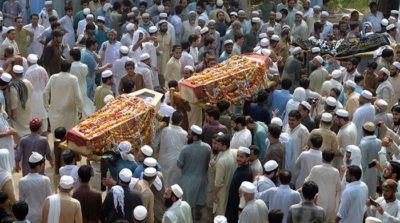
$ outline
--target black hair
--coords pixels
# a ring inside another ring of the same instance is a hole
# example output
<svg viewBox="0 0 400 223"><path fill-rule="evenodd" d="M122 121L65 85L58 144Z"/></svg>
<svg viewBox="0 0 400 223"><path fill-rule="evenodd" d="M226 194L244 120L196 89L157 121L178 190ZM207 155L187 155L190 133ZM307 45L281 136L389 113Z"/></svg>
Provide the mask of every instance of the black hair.
<svg viewBox="0 0 400 223"><path fill-rule="evenodd" d="M174 45L172 49L172 52L175 52L175 50L180 49L182 49L181 45Z"/></svg>
<svg viewBox="0 0 400 223"><path fill-rule="evenodd" d="M8 194L6 192L0 191L0 204L4 204L9 198Z"/></svg>
<svg viewBox="0 0 400 223"><path fill-rule="evenodd" d="M66 6L64 10L66 12L74 9L73 8L72 6L71 6Z"/></svg>
<svg viewBox="0 0 400 223"><path fill-rule="evenodd" d="M204 41L204 46L207 46L213 44L215 40L213 39L215 38L209 37L211 38L206 38Z"/></svg>
<svg viewBox="0 0 400 223"><path fill-rule="evenodd" d="M139 7L142 6L144 6L146 9L148 5L147 3L148 2L142 1L139 3Z"/></svg>
<svg viewBox="0 0 400 223"><path fill-rule="evenodd" d="M88 23L85 28L87 30L95 30L96 28L96 26L92 23Z"/></svg>
<svg viewBox="0 0 400 223"><path fill-rule="evenodd" d="M259 103L263 103L267 101L269 95L267 91L263 90L262 90L258 92L257 95L257 102Z"/></svg>
<svg viewBox="0 0 400 223"><path fill-rule="evenodd" d="M357 66L359 62L357 58L351 57L353 58L351 58L347 61L351 63L355 66Z"/></svg>
<svg viewBox="0 0 400 223"><path fill-rule="evenodd" d="M102 82L102 83L106 83L108 80L113 79L113 78L112 74L111 76L103 78L101 78Z"/></svg>
<svg viewBox="0 0 400 223"><path fill-rule="evenodd" d="M130 79L127 80L122 83L122 88L124 89L122 89L124 93L128 93L132 92L133 88L134 88L135 84L134 80Z"/></svg>
<svg viewBox="0 0 400 223"><path fill-rule="evenodd" d="M179 125L182 121L184 117L182 112L178 111L174 111L176 112L173 112L171 119L171 123L174 125Z"/></svg>
<svg viewBox="0 0 400 223"><path fill-rule="evenodd" d="M38 17L39 19L39 17L38 13L34 13L30 15L30 19L32 19L34 17Z"/></svg>
<svg viewBox="0 0 400 223"><path fill-rule="evenodd" d="M52 35L53 39L55 37L62 37L63 36L63 32L58 30L54 30L56 31L52 31Z"/></svg>
<svg viewBox="0 0 400 223"><path fill-rule="evenodd" d="M180 5L176 5L175 8L175 14L178 15L182 13L184 9L184 6L179 4Z"/></svg>
<svg viewBox="0 0 400 223"><path fill-rule="evenodd" d="M322 146L323 142L323 139L321 135L319 134L314 134L310 136L310 141L313 147L313 148L318 149Z"/></svg>
<svg viewBox="0 0 400 223"><path fill-rule="evenodd" d="M372 1L372 2L369 3L369 8L371 9L373 7L377 7L378 6L377 2Z"/></svg>
<svg viewBox="0 0 400 223"><path fill-rule="evenodd" d="M278 176L280 183L284 185L288 185L290 183L292 176L291 172L289 170L285 170L285 169L279 172Z"/></svg>
<svg viewBox="0 0 400 223"><path fill-rule="evenodd" d="M282 89L289 90L292 84L292 83L291 79L285 78L283 78L281 82Z"/></svg>
<svg viewBox="0 0 400 223"><path fill-rule="evenodd" d="M268 216L268 222L271 223L282 223L284 216L284 214L281 209L273 209L269 211Z"/></svg>
<svg viewBox="0 0 400 223"><path fill-rule="evenodd" d="M367 67L372 69L375 70L377 69L377 63L374 61L369 61L367 65Z"/></svg>
<svg viewBox="0 0 400 223"><path fill-rule="evenodd" d="M278 139L279 139L279 138L281 134L282 130L281 126L277 125L279 124L272 123L268 125L268 132L273 138Z"/></svg>
<svg viewBox="0 0 400 223"><path fill-rule="evenodd" d="M352 165L348 167L348 169L349 175L355 177L356 181L360 180L362 175L362 171L360 167L356 165Z"/></svg>
<svg viewBox="0 0 400 223"><path fill-rule="evenodd" d="M88 183L93 175L93 170L91 166L87 165L83 165L79 167L78 171L78 175L80 179L81 182L84 183Z"/></svg>
<svg viewBox="0 0 400 223"><path fill-rule="evenodd" d="M64 140L65 137L67 132L66 131L65 127L57 127L54 131L54 137L59 140Z"/></svg>
<svg viewBox="0 0 400 223"><path fill-rule="evenodd" d="M22 221L26 219L27 213L28 215L29 209L28 204L24 201L19 201L12 205L12 212L15 217L18 221Z"/></svg>
<svg viewBox="0 0 400 223"><path fill-rule="evenodd" d="M234 117L234 122L237 124L241 124L242 126L246 126L246 120L244 116L239 116L235 118Z"/></svg>
<svg viewBox="0 0 400 223"><path fill-rule="evenodd" d="M394 56L394 54L393 50L389 49L384 49L382 52L382 56L381 54L382 58L384 58Z"/></svg>
<svg viewBox="0 0 400 223"><path fill-rule="evenodd" d="M302 187L302 193L304 198L308 200L313 200L318 192L319 190L318 185L313 181L308 181L304 183Z"/></svg>
<svg viewBox="0 0 400 223"><path fill-rule="evenodd" d="M227 101L225 100L221 100L217 102L217 106L220 112L223 112L229 109L230 105L231 104Z"/></svg>
<svg viewBox="0 0 400 223"><path fill-rule="evenodd" d="M234 40L235 42L240 39L244 37L244 35L240 32L236 32L234 35Z"/></svg>
<svg viewBox="0 0 400 223"><path fill-rule="evenodd" d="M208 116L213 117L214 120L219 120L220 116L220 112L217 108L213 107L209 107L208 109L207 107L206 113Z"/></svg>
<svg viewBox="0 0 400 223"><path fill-rule="evenodd" d="M225 145L228 149L230 146L230 139L228 135L217 135L216 139L215 140L223 145Z"/></svg>
<svg viewBox="0 0 400 223"><path fill-rule="evenodd" d="M340 95L341 91L337 88L332 88L331 91L333 91L338 97Z"/></svg>
<svg viewBox="0 0 400 223"><path fill-rule="evenodd" d="M182 49L186 51L190 49L190 43L188 41L184 41L182 44Z"/></svg>
<svg viewBox="0 0 400 223"><path fill-rule="evenodd" d="M73 163L75 155L74 154L71 150L67 149L69 150L64 150L62 153L62 157L65 164L67 165L71 165Z"/></svg>
<svg viewBox="0 0 400 223"><path fill-rule="evenodd" d="M400 179L400 163L396 161L389 161L390 164L392 168L392 173L395 173L396 175L396 181L399 181Z"/></svg>
<svg viewBox="0 0 400 223"><path fill-rule="evenodd" d="M63 72L69 72L71 67L71 63L67 60L61 60L61 65L60 65L62 73Z"/></svg>
<svg viewBox="0 0 400 223"><path fill-rule="evenodd" d="M359 27L359 23L357 22L351 22L350 25L350 29L353 30L358 27Z"/></svg>
<svg viewBox="0 0 400 223"><path fill-rule="evenodd" d="M54 16L50 16L49 19L49 23L51 23L57 21L58 21L58 17L53 15Z"/></svg>
<svg viewBox="0 0 400 223"><path fill-rule="evenodd" d="M131 67L135 68L135 63L132 61L127 61L124 66L125 68L129 66L133 66Z"/></svg>
<svg viewBox="0 0 400 223"><path fill-rule="evenodd" d="M189 43L191 44L196 41L198 40L199 36L195 34L191 34L188 38Z"/></svg>
<svg viewBox="0 0 400 223"><path fill-rule="evenodd" d="M310 79L306 77L302 77L304 78L301 78L299 82L299 86L305 88L303 89L308 89L310 84Z"/></svg>
<svg viewBox="0 0 400 223"><path fill-rule="evenodd" d="M260 148L256 145L251 145L250 144L249 149L254 151L254 155L258 156L260 151Z"/></svg>
<svg viewBox="0 0 400 223"><path fill-rule="evenodd" d="M93 38L87 38L85 42L85 44L86 48L90 48L91 47L95 44L99 42L95 39Z"/></svg>
<svg viewBox="0 0 400 223"><path fill-rule="evenodd" d="M168 82L168 88L172 88L172 87L176 88L178 86L178 82L176 80L172 80Z"/></svg>
<svg viewBox="0 0 400 223"><path fill-rule="evenodd" d="M333 160L335 155L333 151L331 150L323 150L322 155L323 160L328 163L329 163Z"/></svg>
<svg viewBox="0 0 400 223"><path fill-rule="evenodd" d="M301 115L299 111L297 110L294 110L290 111L288 115L289 117L293 117L297 119L298 120L302 119L301 118Z"/></svg>
<svg viewBox="0 0 400 223"><path fill-rule="evenodd" d="M74 48L70 50L70 55L73 59L75 61L80 61L81 59L81 52L78 48Z"/></svg>
<svg viewBox="0 0 400 223"><path fill-rule="evenodd" d="M38 166L42 165L45 161L45 160L44 156L43 159L41 161L34 163L32 163L28 161L28 166L29 164L30 169L34 169Z"/></svg>

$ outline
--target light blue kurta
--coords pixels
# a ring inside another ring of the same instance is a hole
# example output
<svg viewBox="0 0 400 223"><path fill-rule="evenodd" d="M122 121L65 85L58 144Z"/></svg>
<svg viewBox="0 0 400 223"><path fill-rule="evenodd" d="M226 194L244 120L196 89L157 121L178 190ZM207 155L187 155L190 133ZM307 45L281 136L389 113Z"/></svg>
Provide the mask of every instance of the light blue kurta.
<svg viewBox="0 0 400 223"><path fill-rule="evenodd" d="M363 182L365 182L368 187L368 193L372 198L376 198L377 176L377 169L375 168L368 168L368 164L374 159L379 160L379 157L378 152L380 151L381 147L381 140L380 140L374 135L372 136L366 136L361 139L359 147L361 151L362 162L361 160L361 162L363 175Z"/></svg>

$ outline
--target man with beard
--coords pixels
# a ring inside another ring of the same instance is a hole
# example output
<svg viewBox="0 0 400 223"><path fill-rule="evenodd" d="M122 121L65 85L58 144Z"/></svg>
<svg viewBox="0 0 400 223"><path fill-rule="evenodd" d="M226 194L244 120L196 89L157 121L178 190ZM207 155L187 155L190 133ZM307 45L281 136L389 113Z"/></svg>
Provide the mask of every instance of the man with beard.
<svg viewBox="0 0 400 223"><path fill-rule="evenodd" d="M307 24L303 19L303 14L301 11L297 11L295 15L295 20L294 25L292 28L292 32L293 38L294 40L299 39L306 41L309 37L308 28Z"/></svg>
<svg viewBox="0 0 400 223"><path fill-rule="evenodd" d="M382 175L384 179L391 179L398 183L397 187L396 198L399 199L400 199L400 163L396 161L389 161L386 166L383 170L383 174ZM379 170L380 165L377 165Z"/></svg>
<svg viewBox="0 0 400 223"><path fill-rule="evenodd" d="M359 104L359 100L360 94L357 92L356 91L357 84L353 81L351 80L347 80L344 84L344 92L345 96L344 97L346 100L345 105L345 110L348 111L350 117L352 117L354 112L358 108Z"/></svg>
<svg viewBox="0 0 400 223"><path fill-rule="evenodd" d="M267 162L264 165L263 175L256 177L255 181L256 191L257 189L256 197L259 198L262 194L265 191L271 188L275 187L278 182L277 177L279 169L278 164L275 160L271 160Z"/></svg>
<svg viewBox="0 0 400 223"><path fill-rule="evenodd" d="M207 177L208 165L210 161L211 155L211 150L210 146L202 141L202 137L203 130L199 126L193 125L188 133L188 144L184 146L181 152L177 161L177 166L182 170L182 174L180 182L185 193L184 200L186 200L193 209L195 209L194 218L197 220L201 219L201 209L206 205L207 185Z"/></svg>
<svg viewBox="0 0 400 223"><path fill-rule="evenodd" d="M362 171L360 167L355 165L352 165L347 168L346 175L346 182L348 183L345 189L342 194L340 204L338 208L338 214L337 212L336 222L348 223L357 222L362 222L364 215L364 207L366 202L368 198L368 188L366 184L359 179L361 179Z"/></svg>
<svg viewBox="0 0 400 223"><path fill-rule="evenodd" d="M251 145L252 141L252 136L250 131L246 127L246 120L244 116L241 116L234 118L231 123L231 128L235 131L230 142L230 145L232 149L237 149L240 147L248 147Z"/></svg>
<svg viewBox="0 0 400 223"><path fill-rule="evenodd" d="M339 156L343 156L346 150L344 149L349 145L356 145L357 135L357 131L356 127L353 122L352 123L349 119L349 114L345 109L340 109L336 111L336 115L334 121L336 125L340 127L339 131L337 135L338 140L339 148L341 155ZM338 161L341 163L335 164L335 167L340 167L342 161L340 160Z"/></svg>
<svg viewBox="0 0 400 223"><path fill-rule="evenodd" d="M376 95L378 99L382 99L386 101L389 105L389 107L391 107L398 101L396 100L395 99L395 92L392 85L388 79L390 74L391 74L389 70L388 69L383 67L383 68L380 69L378 73L378 80L380 84L378 86L376 90Z"/></svg>
<svg viewBox="0 0 400 223"><path fill-rule="evenodd" d="M386 67L384 68L389 69L390 65L393 63L394 59L394 53L392 49L384 49L382 52L381 57L376 60L378 61L376 61L378 65L377 68L377 70L381 70L381 68Z"/></svg>
<svg viewBox="0 0 400 223"><path fill-rule="evenodd" d="M182 47L179 45L174 45L172 51L172 56L169 60L165 67L165 72L163 73L165 81L166 87L167 87L168 83L173 80L178 81L182 78L181 69L182 69L181 65L180 60L182 53ZM169 55L169 52L163 52L165 53Z"/></svg>
<svg viewBox="0 0 400 223"><path fill-rule="evenodd" d="M346 68L346 72L344 74L343 82L344 84L347 80L351 80L354 81L354 77L358 75L360 75L356 69L358 65L358 60L355 58L351 58L347 63Z"/></svg>
<svg viewBox="0 0 400 223"><path fill-rule="evenodd" d="M372 203L370 199L367 203L367 211L368 215L376 217L384 222L394 222L400 220L400 201L396 199L395 193L397 189L398 183L391 179L386 179L382 185L383 196L379 197Z"/></svg>
<svg viewBox="0 0 400 223"><path fill-rule="evenodd" d="M260 28L261 22L260 18L256 17L255 17L251 19L251 30L247 33L245 33L245 41L243 45L242 52L243 53L249 53L253 51L253 49L257 44L258 36L258 32Z"/></svg>
<svg viewBox="0 0 400 223"><path fill-rule="evenodd" d="M180 186L177 184L175 184L170 187L166 189L164 195L165 201L165 205L168 209L165 213L162 222L165 223L172 223L176 222L183 223L192 223L192 215L191 208L187 202L182 200L182 195L183 197L184 193Z"/></svg>
<svg viewBox="0 0 400 223"><path fill-rule="evenodd" d="M265 154L268 145L265 142L267 138L268 130L268 129L267 125L263 122L253 120L250 116L246 120L247 124L247 128L251 131L252 135L252 145L255 145L258 149L258 154L257 158L264 164ZM260 169L262 169L261 167L260 165Z"/></svg>
<svg viewBox="0 0 400 223"><path fill-rule="evenodd" d="M371 103L372 97L372 93L366 90L363 90L359 98L359 103L360 107L358 107L354 113L352 121L355 125L357 129L357 140L355 145L359 144L363 135L363 125L368 122L373 122L375 117L375 109L373 105Z"/></svg>
<svg viewBox="0 0 400 223"><path fill-rule="evenodd" d="M292 91L299 86L298 85L298 84L300 80L302 72L302 67L301 63L302 59L302 49L299 47L297 47L292 50L292 55L288 57L284 65L282 76L282 79L287 79L291 80L292 84L291 88L289 89ZM283 53L280 54L283 56ZM284 49L282 48L281 48L279 49ZM282 34L284 33L283 31Z"/></svg>
<svg viewBox="0 0 400 223"><path fill-rule="evenodd" d="M239 223L251 222L254 223L263 223L268 221L268 209L266 205L262 200L258 199L256 199L255 195L256 189L255 185L253 183L246 181L244 181L240 186L240 199L241 201L240 208L244 208L243 209L240 214L239 219Z"/></svg>
<svg viewBox="0 0 400 223"><path fill-rule="evenodd" d="M188 37L193 34L197 25L196 12L194 11L190 11L188 14L188 20L184 21L182 24L181 37L181 41L186 41L190 38Z"/></svg>
<svg viewBox="0 0 400 223"><path fill-rule="evenodd" d="M275 34L279 35L281 32L281 24L277 22L276 21L276 13L273 11L272 10L269 14L269 18L268 22L263 25L261 29L263 33L264 32L267 32L267 30L269 27L273 28ZM266 21L265 19L264 21Z"/></svg>
<svg viewBox="0 0 400 223"><path fill-rule="evenodd" d="M399 99L400 91L400 80L399 76L400 66L400 62L395 61L390 68L390 76L388 80L392 85L395 93L395 97L393 100L393 101L397 101Z"/></svg>
<svg viewBox="0 0 400 223"><path fill-rule="evenodd" d="M293 154L292 159L293 160L285 160L285 162L289 162L290 163L291 171L292 169L295 175L295 171L297 171L295 167L295 163L297 159L307 144L307 141L309 137L309 132L307 128L302 124L301 123L301 115L299 111L297 110L293 110L289 112L288 119L288 124L287 133L289 133L292 140L293 149L292 154Z"/></svg>
<svg viewBox="0 0 400 223"><path fill-rule="evenodd" d="M213 214L213 209L214 201L216 198L214 191L215 186L214 185L216 170L216 165L215 165L219 155L219 149L217 143L216 138L220 136L224 136L224 133L220 132L213 135L211 141L212 139L212 143L210 143L212 152L210 160L208 168L209 167L207 175L208 176L207 195L207 212L209 220L211 221Z"/></svg>
<svg viewBox="0 0 400 223"><path fill-rule="evenodd" d="M231 181L229 189L229 195L227 203L227 207L225 212L225 216L226 216L229 222L238 222L239 202L240 204L239 193L239 188L242 182L246 181L253 182L253 176L248 161L250 154L250 149L245 147L240 147L237 152L237 156L236 160L239 167L236 169Z"/></svg>
<svg viewBox="0 0 400 223"><path fill-rule="evenodd" d="M146 88L152 90L153 90L154 86L153 85L153 74L151 64L151 58L149 54L147 53L142 53L139 58L140 58L140 62L136 70L137 74L142 75L144 84L144 88Z"/></svg>
<svg viewBox="0 0 400 223"><path fill-rule="evenodd" d="M224 43L225 50L223 51L218 60L219 63L223 62L223 61L228 59L232 56L233 46L233 41L231 40L226 40Z"/></svg>
<svg viewBox="0 0 400 223"><path fill-rule="evenodd" d="M328 75L328 71L323 67L324 61L324 60L321 56L317 55L319 56L315 56L312 61L312 65L314 69L310 75L309 80L310 78L310 84L309 89L318 93L321 94L321 89L322 85L326 79L326 78Z"/></svg>

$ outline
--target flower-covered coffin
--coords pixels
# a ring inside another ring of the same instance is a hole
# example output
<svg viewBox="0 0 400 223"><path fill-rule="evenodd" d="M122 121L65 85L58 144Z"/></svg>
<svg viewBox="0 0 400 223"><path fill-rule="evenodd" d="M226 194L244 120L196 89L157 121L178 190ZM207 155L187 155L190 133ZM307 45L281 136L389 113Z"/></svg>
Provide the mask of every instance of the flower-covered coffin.
<svg viewBox="0 0 400 223"><path fill-rule="evenodd" d="M193 76L185 80L180 80L180 93L181 97L191 103L196 103L201 101L212 102L223 99L233 102L250 95L257 93L260 89L264 89L266 85L267 75L266 76L267 64L266 66L267 57L259 54L244 54L246 55L233 56L222 63L198 73L194 73Z"/></svg>
<svg viewBox="0 0 400 223"><path fill-rule="evenodd" d="M91 151L93 154L100 155L108 149L112 143L118 143L125 140L131 142L133 150L135 150L146 144L150 144L155 130L155 111L153 106L147 103L141 98L130 95L122 95L109 102L102 108L70 130L67 135L68 144L73 143L75 148L83 147L84 148Z"/></svg>

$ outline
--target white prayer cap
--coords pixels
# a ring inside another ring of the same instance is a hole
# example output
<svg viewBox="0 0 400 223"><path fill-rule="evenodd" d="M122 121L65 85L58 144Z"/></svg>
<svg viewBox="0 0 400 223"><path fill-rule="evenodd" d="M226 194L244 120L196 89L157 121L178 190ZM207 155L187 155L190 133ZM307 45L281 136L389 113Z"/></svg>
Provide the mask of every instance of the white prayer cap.
<svg viewBox="0 0 400 223"><path fill-rule="evenodd" d="M277 169L279 165L278 164L275 160L271 160L267 161L264 165L264 170L267 172L273 171L273 170Z"/></svg>
<svg viewBox="0 0 400 223"><path fill-rule="evenodd" d="M292 55L296 55L300 53L301 53L302 49L299 47L295 47L292 51Z"/></svg>
<svg viewBox="0 0 400 223"><path fill-rule="evenodd" d="M383 99L379 99L375 101L374 105L383 111L387 111L386 110L388 106L388 103L384 100Z"/></svg>
<svg viewBox="0 0 400 223"><path fill-rule="evenodd" d="M105 17L103 16L97 16L97 21L101 21L105 22ZM88 15L87 17L88 19L90 15Z"/></svg>
<svg viewBox="0 0 400 223"><path fill-rule="evenodd" d="M233 44L233 41L229 39L224 42L224 46L228 44Z"/></svg>
<svg viewBox="0 0 400 223"><path fill-rule="evenodd" d="M129 187L131 190L135 190L135 187L139 180L139 178L136 178L132 177L130 183L129 182Z"/></svg>
<svg viewBox="0 0 400 223"><path fill-rule="evenodd" d="M300 11L298 11L294 14L297 15L302 16L303 18L303 13Z"/></svg>
<svg viewBox="0 0 400 223"><path fill-rule="evenodd" d="M149 28L149 33L152 34L157 32L158 30L156 26L152 26L150 27Z"/></svg>
<svg viewBox="0 0 400 223"><path fill-rule="evenodd" d="M322 11L321 14L323 16L324 16L328 17L329 15L330 14L326 11Z"/></svg>
<svg viewBox="0 0 400 223"><path fill-rule="evenodd" d="M144 17L149 17L150 16L149 13L143 13L142 15L142 19Z"/></svg>
<svg viewBox="0 0 400 223"><path fill-rule="evenodd" d="M93 14L89 14L85 17L88 19L94 19L94 18Z"/></svg>
<svg viewBox="0 0 400 223"><path fill-rule="evenodd" d="M243 10L239 10L238 13L238 14L243 13L247 13Z"/></svg>
<svg viewBox="0 0 400 223"><path fill-rule="evenodd" d="M184 68L184 70L188 70L192 72L194 72L194 70L193 66L189 65L186 65Z"/></svg>
<svg viewBox="0 0 400 223"><path fill-rule="evenodd" d="M12 80L12 76L10 74L6 73L2 73L0 77L1 80L7 83L8 83Z"/></svg>
<svg viewBox="0 0 400 223"><path fill-rule="evenodd" d="M109 30L109 33L112 32L116 35L117 33L118 32L114 29Z"/></svg>
<svg viewBox="0 0 400 223"><path fill-rule="evenodd" d="M103 101L105 102L103 103L107 103L115 98L114 97L114 96L110 94L105 96Z"/></svg>
<svg viewBox="0 0 400 223"><path fill-rule="evenodd" d="M38 60L38 56L35 54L29 54L27 58L28 62L32 64L36 64Z"/></svg>
<svg viewBox="0 0 400 223"><path fill-rule="evenodd" d="M381 22L382 27L383 26L387 26L389 23L390 22L386 19L382 19Z"/></svg>
<svg viewBox="0 0 400 223"><path fill-rule="evenodd" d="M142 61L146 60L150 58L150 55L148 53L144 53L140 55L140 61Z"/></svg>
<svg viewBox="0 0 400 223"><path fill-rule="evenodd" d="M271 119L271 123L276 124L282 127L283 125L283 124L282 120L278 117L274 117Z"/></svg>
<svg viewBox="0 0 400 223"><path fill-rule="evenodd" d="M321 49L318 47L313 47L311 50L312 53L317 53L321 52Z"/></svg>
<svg viewBox="0 0 400 223"><path fill-rule="evenodd" d="M208 21L208 25L212 24L210 23L214 24L217 22L213 19L211 19Z"/></svg>
<svg viewBox="0 0 400 223"><path fill-rule="evenodd" d="M315 56L314 58L317 62L318 60L318 63L322 64L324 60L323 59L322 57L318 55L319 56Z"/></svg>
<svg viewBox="0 0 400 223"><path fill-rule="evenodd" d="M208 21L207 20L207 19L204 15L200 15L198 18L198 20Z"/></svg>
<svg viewBox="0 0 400 223"><path fill-rule="evenodd" d="M60 183L59 184L62 189L64 189L68 190L73 188L74 180L72 176L67 175L63 175L60 180Z"/></svg>
<svg viewBox="0 0 400 223"><path fill-rule="evenodd" d="M350 18L350 15L348 14L344 14L342 17L342 19L346 18Z"/></svg>
<svg viewBox="0 0 400 223"><path fill-rule="evenodd" d="M201 135L202 133L202 128L196 125L192 125L190 129L192 132L198 135Z"/></svg>
<svg viewBox="0 0 400 223"><path fill-rule="evenodd" d="M337 69L332 72L332 77L336 79L337 78L341 77L342 75L342 71L339 69Z"/></svg>
<svg viewBox="0 0 400 223"><path fill-rule="evenodd" d="M332 107L336 107L337 105L337 100L336 99L332 97L328 97L326 100L326 104Z"/></svg>
<svg viewBox="0 0 400 223"><path fill-rule="evenodd" d="M336 115L340 117L348 118L349 114L347 113L349 112L343 109L339 109L336 111Z"/></svg>
<svg viewBox="0 0 400 223"><path fill-rule="evenodd" d="M189 11L188 15L194 14L195 16L196 14L196 12L194 11Z"/></svg>
<svg viewBox="0 0 400 223"><path fill-rule="evenodd" d="M308 110L311 111L311 107L312 108L310 104L306 101L302 101L301 104L302 105Z"/></svg>
<svg viewBox="0 0 400 223"><path fill-rule="evenodd" d="M132 148L132 146L130 142L126 141L123 141L119 143L117 148L119 148L117 149L121 152L129 152Z"/></svg>
<svg viewBox="0 0 400 223"><path fill-rule="evenodd" d="M131 31L134 30L135 26L133 23L128 23L126 26L127 31Z"/></svg>
<svg viewBox="0 0 400 223"><path fill-rule="evenodd" d="M90 12L90 8L84 8L83 10L83 14L86 15L90 14L91 10Z"/></svg>
<svg viewBox="0 0 400 223"><path fill-rule="evenodd" d="M238 14L238 13L233 11L233 12L230 13L230 16L236 16L237 18Z"/></svg>
<svg viewBox="0 0 400 223"><path fill-rule="evenodd" d="M264 47L268 47L269 45L269 40L267 38L263 38L260 42L260 46Z"/></svg>
<svg viewBox="0 0 400 223"><path fill-rule="evenodd" d="M143 171L144 176L148 177L152 177L156 176L157 172L155 168L153 167L147 167L144 171L144 173Z"/></svg>
<svg viewBox="0 0 400 223"><path fill-rule="evenodd" d="M164 23L167 23L167 20L163 19L159 21L158 24L160 25Z"/></svg>
<svg viewBox="0 0 400 223"><path fill-rule="evenodd" d="M239 189L244 192L246 193L250 193L252 194L256 192L256 188L254 184L250 182L246 181L242 182Z"/></svg>
<svg viewBox="0 0 400 223"><path fill-rule="evenodd" d="M254 11L251 12L251 14L255 16L259 16L259 12L254 10Z"/></svg>
<svg viewBox="0 0 400 223"><path fill-rule="evenodd" d="M140 10L136 7L132 7L131 10L133 12L138 12Z"/></svg>
<svg viewBox="0 0 400 223"><path fill-rule="evenodd" d="M131 170L127 168L123 168L119 173L119 179L122 181L127 183L130 182L131 178L132 178L132 174Z"/></svg>
<svg viewBox="0 0 400 223"><path fill-rule="evenodd" d="M279 41L280 39L280 37L279 36L274 34L273 36L272 34L271 40L275 41Z"/></svg>
<svg viewBox="0 0 400 223"><path fill-rule="evenodd" d="M141 147L140 150L145 156L149 157L153 155L153 150L150 146L146 145L145 145Z"/></svg>
<svg viewBox="0 0 400 223"><path fill-rule="evenodd" d="M267 49L262 49L261 52L262 55L270 56L272 52L271 50Z"/></svg>
<svg viewBox="0 0 400 223"><path fill-rule="evenodd" d="M164 12L165 8L164 5L161 4L157 7L158 11L159 12Z"/></svg>
<svg viewBox="0 0 400 223"><path fill-rule="evenodd" d="M263 33L265 32L261 33L258 35L259 39L268 38L268 37L267 33Z"/></svg>
<svg viewBox="0 0 400 223"><path fill-rule="evenodd" d="M399 11L397 10L391 10L391 14L399 15Z"/></svg>
<svg viewBox="0 0 400 223"><path fill-rule="evenodd" d="M45 4L46 5L52 5L52 1L45 1L44 5Z"/></svg>
<svg viewBox="0 0 400 223"><path fill-rule="evenodd" d="M253 17L251 20L251 22L256 23L260 23L261 21L262 20L258 17Z"/></svg>
<svg viewBox="0 0 400 223"><path fill-rule="evenodd" d="M275 31L273 27L268 27L267 29L267 33L271 33L270 32L274 33Z"/></svg>
<svg viewBox="0 0 400 223"><path fill-rule="evenodd" d="M144 221L146 219L147 215L147 209L142 205L138 205L140 206L135 207L134 212L134 219L138 221Z"/></svg>
<svg viewBox="0 0 400 223"><path fill-rule="evenodd" d="M201 29L200 32L202 34L204 34L208 32L209 31L208 27L205 27Z"/></svg>
<svg viewBox="0 0 400 223"><path fill-rule="evenodd" d="M310 41L318 41L316 37L314 36L312 36L307 39Z"/></svg>
<svg viewBox="0 0 400 223"><path fill-rule="evenodd" d="M129 48L126 46L121 46L120 49L120 53L125 54L127 54L129 52Z"/></svg>
<svg viewBox="0 0 400 223"><path fill-rule="evenodd" d="M357 85L356 84L355 82L351 80L347 80L345 83L345 86L354 88L355 89Z"/></svg>
<svg viewBox="0 0 400 223"><path fill-rule="evenodd" d="M362 95L365 99L370 100L371 100L373 96L371 92L367 90L363 90L361 93L361 97Z"/></svg>
<svg viewBox="0 0 400 223"><path fill-rule="evenodd" d="M0 21L3 21L3 17L0 16Z"/></svg>
<svg viewBox="0 0 400 223"><path fill-rule="evenodd" d="M373 32L368 32L365 34L367 38L369 36L375 33ZM380 55L379 54L379 56L380 56ZM375 56L375 58L376 58L376 57Z"/></svg>
<svg viewBox="0 0 400 223"><path fill-rule="evenodd" d="M279 12L278 11L275 15L275 16L277 20L281 20L282 18L282 14Z"/></svg>
<svg viewBox="0 0 400 223"><path fill-rule="evenodd" d="M15 30L15 27L14 26L10 26L5 28L7 29L5 30L7 33L13 30Z"/></svg>
<svg viewBox="0 0 400 223"><path fill-rule="evenodd" d="M159 18L167 18L168 17L167 13L160 13L159 16Z"/></svg>
<svg viewBox="0 0 400 223"><path fill-rule="evenodd" d="M365 223L382 223L382 222L379 218L373 217L368 217L365 219Z"/></svg>
<svg viewBox="0 0 400 223"><path fill-rule="evenodd" d="M367 26L372 27L372 23L367 21L367 22L362 23L365 25L363 26Z"/></svg>
<svg viewBox="0 0 400 223"><path fill-rule="evenodd" d="M332 115L329 113L323 113L321 117L321 121L326 122L328 123L332 121Z"/></svg>
<svg viewBox="0 0 400 223"><path fill-rule="evenodd" d="M223 0L217 0L216 3L217 6L221 7L223 4Z"/></svg>
<svg viewBox="0 0 400 223"><path fill-rule="evenodd" d="M226 217L222 215L219 215L215 217L213 223L227 223L227 218Z"/></svg>
<svg viewBox="0 0 400 223"><path fill-rule="evenodd" d="M386 28L386 30L390 30L395 28L397 27L393 24L389 24Z"/></svg>
<svg viewBox="0 0 400 223"><path fill-rule="evenodd" d="M316 5L312 8L315 9L320 10L322 8L318 5Z"/></svg>
<svg viewBox="0 0 400 223"><path fill-rule="evenodd" d="M157 160L155 158L151 157L146 157L148 158L145 158L143 162L145 166L150 167L156 167L157 165Z"/></svg>
<svg viewBox="0 0 400 223"><path fill-rule="evenodd" d="M394 61L392 65L396 67L398 69L400 69L400 62L396 61L395 62Z"/></svg>
<svg viewBox="0 0 400 223"><path fill-rule="evenodd" d="M36 152L32 152L32 153L29 158L28 161L30 163L37 163L43 160L44 158L40 153Z"/></svg>
<svg viewBox="0 0 400 223"><path fill-rule="evenodd" d="M14 65L13 68L13 72L15 73L22 74L23 72L23 67L19 65Z"/></svg>
<svg viewBox="0 0 400 223"><path fill-rule="evenodd" d="M112 9L112 5L111 4L107 2L107 4L106 2L103 6L103 9L106 13L111 7Z"/></svg>
<svg viewBox="0 0 400 223"><path fill-rule="evenodd" d="M246 154L250 155L251 152L249 148L241 146L241 147L238 148L238 152L239 151Z"/></svg>
<svg viewBox="0 0 400 223"><path fill-rule="evenodd" d="M101 76L102 78L106 78L112 76L113 75L111 70L106 70L102 72Z"/></svg>
<svg viewBox="0 0 400 223"><path fill-rule="evenodd" d="M171 189L173 193L176 197L181 198L183 195L183 191L181 187L177 184L175 184L171 186Z"/></svg>
<svg viewBox="0 0 400 223"><path fill-rule="evenodd" d="M385 74L389 76L390 74L390 72L387 68L383 67L379 70L381 71Z"/></svg>

